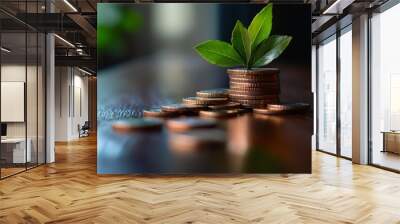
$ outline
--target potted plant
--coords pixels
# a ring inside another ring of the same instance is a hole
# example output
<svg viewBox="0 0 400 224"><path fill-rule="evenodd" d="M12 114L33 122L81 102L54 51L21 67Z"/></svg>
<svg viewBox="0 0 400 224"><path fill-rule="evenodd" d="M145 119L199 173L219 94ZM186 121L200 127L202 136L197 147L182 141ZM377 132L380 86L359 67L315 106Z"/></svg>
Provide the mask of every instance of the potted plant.
<svg viewBox="0 0 400 224"><path fill-rule="evenodd" d="M195 48L199 55L209 63L222 67L231 67L227 70L230 80L230 84L229 95L231 100L253 107L263 106L269 103L276 103L279 99L279 93L280 89L279 85L279 69L275 68L266 68L264 67L280 56L292 40L292 36L282 35L270 35L272 27L273 4L271 3L263 8L253 19L248 29L238 20L232 32L231 43L218 40L209 40L198 44Z"/></svg>

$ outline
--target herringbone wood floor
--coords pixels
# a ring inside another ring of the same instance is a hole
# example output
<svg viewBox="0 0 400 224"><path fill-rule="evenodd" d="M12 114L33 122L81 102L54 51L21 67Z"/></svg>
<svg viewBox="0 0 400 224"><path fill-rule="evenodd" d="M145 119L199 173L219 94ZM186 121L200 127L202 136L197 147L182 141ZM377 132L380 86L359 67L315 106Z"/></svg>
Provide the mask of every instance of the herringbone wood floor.
<svg viewBox="0 0 400 224"><path fill-rule="evenodd" d="M124 176L96 176L96 139L92 137L80 141L57 145L57 163L43 166L19 175L0 181L0 223L153 223L375 223L400 223L400 175L381 170L373 167L353 165L348 161L318 152L313 152L313 175L251 175L216 177L146 177Z"/></svg>

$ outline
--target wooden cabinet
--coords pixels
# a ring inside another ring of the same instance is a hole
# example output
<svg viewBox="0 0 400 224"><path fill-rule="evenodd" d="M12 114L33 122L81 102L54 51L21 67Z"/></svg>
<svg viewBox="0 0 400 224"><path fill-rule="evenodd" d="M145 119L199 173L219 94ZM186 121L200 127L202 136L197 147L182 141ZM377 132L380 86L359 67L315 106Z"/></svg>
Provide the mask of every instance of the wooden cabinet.
<svg viewBox="0 0 400 224"><path fill-rule="evenodd" d="M382 132L383 134L383 152L390 152L400 154L400 132L398 131L394 132L390 131L392 132Z"/></svg>

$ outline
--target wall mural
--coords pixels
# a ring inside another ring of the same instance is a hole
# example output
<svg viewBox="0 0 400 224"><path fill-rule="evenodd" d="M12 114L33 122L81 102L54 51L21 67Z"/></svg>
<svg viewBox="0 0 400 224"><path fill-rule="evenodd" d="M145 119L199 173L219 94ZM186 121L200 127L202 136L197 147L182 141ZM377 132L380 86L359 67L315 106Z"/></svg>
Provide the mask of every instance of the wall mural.
<svg viewBox="0 0 400 224"><path fill-rule="evenodd" d="M311 138L313 131L311 80L311 6L304 4L219 4L211 3L117 4L103 3L98 5L98 168L98 174L214 174L269 173L311 173Z"/></svg>

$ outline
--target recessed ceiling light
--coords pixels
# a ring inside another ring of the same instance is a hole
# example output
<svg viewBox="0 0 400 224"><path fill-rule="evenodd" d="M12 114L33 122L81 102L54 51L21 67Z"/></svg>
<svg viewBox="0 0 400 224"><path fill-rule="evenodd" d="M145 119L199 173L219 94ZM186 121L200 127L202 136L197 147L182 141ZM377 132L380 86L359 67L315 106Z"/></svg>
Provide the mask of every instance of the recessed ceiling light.
<svg viewBox="0 0 400 224"><path fill-rule="evenodd" d="M9 53L12 51L4 47L1 47L1 49L0 47L1 51L8 53Z"/></svg>
<svg viewBox="0 0 400 224"><path fill-rule="evenodd" d="M75 48L75 44L74 46L73 44L62 37L56 34L53 35L63 42L73 48Z"/></svg>
<svg viewBox="0 0 400 224"><path fill-rule="evenodd" d="M78 70L90 76L94 75L93 74L83 69L78 67Z"/></svg>
<svg viewBox="0 0 400 224"><path fill-rule="evenodd" d="M78 12L78 10L67 0L63 0L65 4L69 6L74 12Z"/></svg>
<svg viewBox="0 0 400 224"><path fill-rule="evenodd" d="M339 4L343 1L343 2L347 2L345 1L341 0L337 0L327 8L324 10L322 14L341 14L338 11L338 7L340 6ZM347 1L348 2L348 0Z"/></svg>

